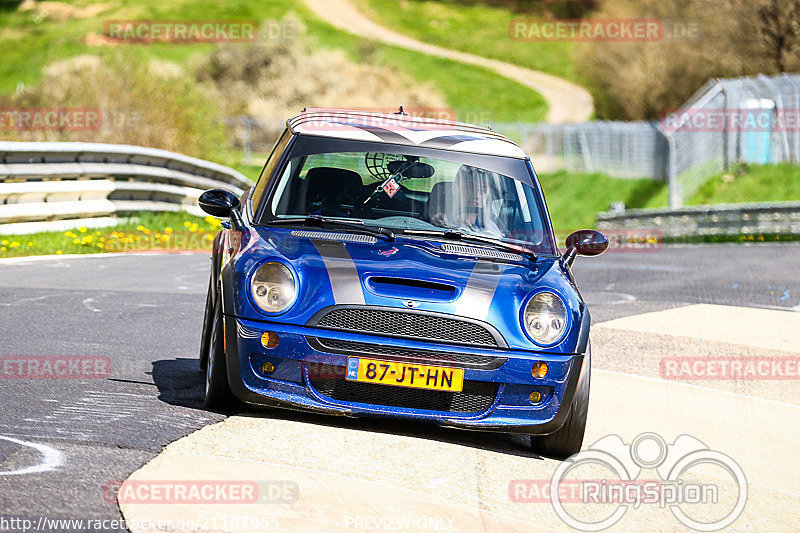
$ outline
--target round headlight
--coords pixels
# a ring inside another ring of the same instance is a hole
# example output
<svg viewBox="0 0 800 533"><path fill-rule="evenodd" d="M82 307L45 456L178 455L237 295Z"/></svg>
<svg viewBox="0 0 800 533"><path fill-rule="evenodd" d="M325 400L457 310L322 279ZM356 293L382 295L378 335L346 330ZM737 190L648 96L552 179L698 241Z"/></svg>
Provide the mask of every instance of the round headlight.
<svg viewBox="0 0 800 533"><path fill-rule="evenodd" d="M544 345L550 345L559 340L565 331L567 320L566 308L560 297L553 293L544 291L537 294L529 301L525 309L523 320L526 330L535 342Z"/></svg>
<svg viewBox="0 0 800 533"><path fill-rule="evenodd" d="M273 261L262 264L253 275L251 283L252 296L259 307L269 313L276 313L284 311L294 302L296 295L296 283L290 270L283 263Z"/></svg>

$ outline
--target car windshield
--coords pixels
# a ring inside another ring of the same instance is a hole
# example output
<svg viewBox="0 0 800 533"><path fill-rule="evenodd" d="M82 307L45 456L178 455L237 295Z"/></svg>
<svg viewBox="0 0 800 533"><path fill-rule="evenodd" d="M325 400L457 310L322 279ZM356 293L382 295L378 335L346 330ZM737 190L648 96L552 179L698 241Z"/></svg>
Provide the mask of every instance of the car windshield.
<svg viewBox="0 0 800 533"><path fill-rule="evenodd" d="M416 231L456 231L466 236L475 236L494 239L539 253L554 254L535 189L521 181L499 173L456 162L426 157L389 153L344 152L315 154L291 159L283 173L272 197L271 210L276 219L315 216L385 228L410 235Z"/></svg>

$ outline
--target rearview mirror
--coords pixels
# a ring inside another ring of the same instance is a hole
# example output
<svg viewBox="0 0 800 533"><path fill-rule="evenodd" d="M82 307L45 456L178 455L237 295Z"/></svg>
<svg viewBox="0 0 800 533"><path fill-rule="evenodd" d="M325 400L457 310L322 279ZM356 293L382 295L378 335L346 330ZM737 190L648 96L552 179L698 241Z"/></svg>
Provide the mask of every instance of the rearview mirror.
<svg viewBox="0 0 800 533"><path fill-rule="evenodd" d="M571 266L576 256L576 255L591 256L596 256L605 252L609 245L607 237L599 231L586 229L576 231L569 235L566 240L566 244L567 250L562 259L566 266Z"/></svg>
<svg viewBox="0 0 800 533"><path fill-rule="evenodd" d="M412 162L400 160L396 160L388 163L387 166L387 170L392 174L400 173L402 177L409 178L429 178L433 176L435 172L434 167L429 164L420 162Z"/></svg>
<svg viewBox="0 0 800 533"><path fill-rule="evenodd" d="M212 189L203 193L198 199L198 203L202 210L215 217L222 218L230 218L233 210L237 209L240 205L239 199L232 193L228 191L220 189Z"/></svg>

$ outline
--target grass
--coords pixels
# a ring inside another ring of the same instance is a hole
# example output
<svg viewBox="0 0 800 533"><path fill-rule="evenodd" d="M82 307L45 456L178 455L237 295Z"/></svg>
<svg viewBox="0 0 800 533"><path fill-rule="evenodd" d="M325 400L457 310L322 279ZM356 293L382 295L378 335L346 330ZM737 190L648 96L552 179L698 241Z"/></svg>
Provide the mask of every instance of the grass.
<svg viewBox="0 0 800 533"><path fill-rule="evenodd" d="M598 173L570 173L566 171L538 175L544 191L553 225L561 239L574 229L595 227L597 213L608 210L611 202L623 201L628 209L645 208L662 208L668 205L668 183L644 179L617 179ZM779 164L760 166L739 166L726 173L721 173L708 180L700 190L688 201L686 205L699 205L729 203L786 201L800 201L800 165ZM672 239L676 242L724 242L797 241L797 236L777 235L758 235L698 237L694 239Z"/></svg>
<svg viewBox="0 0 800 533"><path fill-rule="evenodd" d="M403 74L431 85L444 96L448 104L456 113L459 120L478 122L538 122L544 120L548 109L547 103L541 95L522 85L485 69L411 51L362 39L337 29L308 15L305 21L309 34L316 39L318 46L345 50L354 61L374 60L393 67Z"/></svg>
<svg viewBox="0 0 800 533"><path fill-rule="evenodd" d="M738 165L727 172L717 173L705 182L698 192L685 201L685 205L700 205L763 202L800 201L800 165L784 163L773 165ZM667 207L669 199L668 187L664 184L644 202L634 202L626 205L630 208Z"/></svg>
<svg viewBox="0 0 800 533"><path fill-rule="evenodd" d="M765 202L774 201L800 201L800 165L785 164L767 165L738 166L728 173L722 173L708 180L687 203L691 205L697 205L717 203Z"/></svg>
<svg viewBox="0 0 800 533"><path fill-rule="evenodd" d="M575 71L571 58L573 42L525 42L512 39L509 29L511 20L527 16L499 6L491 6L480 3L469 4L445 0L357 0L363 12L383 25L427 43L504 61L548 73L577 82L583 81Z"/></svg>
<svg viewBox="0 0 800 533"><path fill-rule="evenodd" d="M82 54L112 56L120 47L141 58L156 58L184 64L197 54L208 54L212 49L212 44L120 44L116 46L91 46L85 42L86 34L103 34L105 20L147 19L152 20L279 20L290 12L300 19L308 35L317 46L344 49L355 61L376 60L420 81L431 85L442 94L461 119L478 112L492 121L540 121L546 116L547 106L543 98L522 85L483 69L367 41L332 27L318 19L300 3L289 0L242 0L220 3L209 0L175 0L168 2L157 0L142 0L135 3L112 4L110 8L94 18L58 20L44 18L32 11L0 10L0 90L0 94L11 94L19 84L33 84L40 78L43 67L55 61Z"/></svg>
<svg viewBox="0 0 800 533"><path fill-rule="evenodd" d="M245 164L243 161L237 164L231 165L231 168L241 173L254 182L257 181L263 167L263 162L265 162L268 154L259 154L253 153L251 157L251 161L256 164Z"/></svg>
<svg viewBox="0 0 800 533"><path fill-rule="evenodd" d="M648 178L638 179L620 179L597 173L570 173L565 170L552 173L538 174L548 204L548 208L554 227L559 234L582 228L594 228L596 223L596 213L603 211L607 211L611 202L624 201L627 208L657 207L661 202L657 199L664 195L666 183L652 180Z"/></svg>
<svg viewBox="0 0 800 533"><path fill-rule="evenodd" d="M0 235L0 258L40 255L83 254L156 250L163 251L198 250L210 250L213 239L220 227L219 221L212 217L201 218L185 213L155 213L143 212L112 227L100 228L77 228L63 232L45 232L26 235Z"/></svg>
<svg viewBox="0 0 800 533"><path fill-rule="evenodd" d="M219 229L219 221L211 217L202 218L183 213L141 213L113 227L41 233L26 235L0 235L0 258L56 254L76 254L152 250L210 250L210 241ZM552 221L560 240L575 229L595 227L596 213L608 210L611 202L624 201L627 208L665 207L667 203L667 183L645 179L620 179L597 173L573 173L560 171L539 174ZM721 174L709 180L690 201L689 205L724 203L800 200L800 165L781 164L768 166L739 166L730 173ZM735 242L797 240L796 236L775 235L702 238L696 242ZM237 165L237 170L255 180L262 165Z"/></svg>

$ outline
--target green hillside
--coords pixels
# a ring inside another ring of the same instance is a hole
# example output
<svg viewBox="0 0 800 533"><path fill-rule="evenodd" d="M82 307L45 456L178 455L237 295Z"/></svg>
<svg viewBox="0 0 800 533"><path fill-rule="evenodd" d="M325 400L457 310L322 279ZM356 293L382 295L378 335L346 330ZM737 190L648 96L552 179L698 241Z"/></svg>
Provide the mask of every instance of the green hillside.
<svg viewBox="0 0 800 533"><path fill-rule="evenodd" d="M480 112L491 120L500 121L520 120L530 122L540 121L547 113L547 105L542 97L523 86L486 70L367 41L336 29L314 17L302 3L289 0L241 0L233 2L174 0L168 1L143 0L110 4L87 1L73 4L74 12L67 18L29 10L21 11L8 2L0 5L0 85L0 95L13 93L21 84L34 84L41 78L43 68L52 62L83 54L112 57L121 49L140 58L155 58L186 64L199 54L209 54L214 44L173 44L167 43L106 45L102 39L105 23L110 20L241 20L276 21L291 13L301 21L306 37L318 47L344 50L353 60L378 62L420 81L431 85L445 97L448 103L462 118Z"/></svg>

